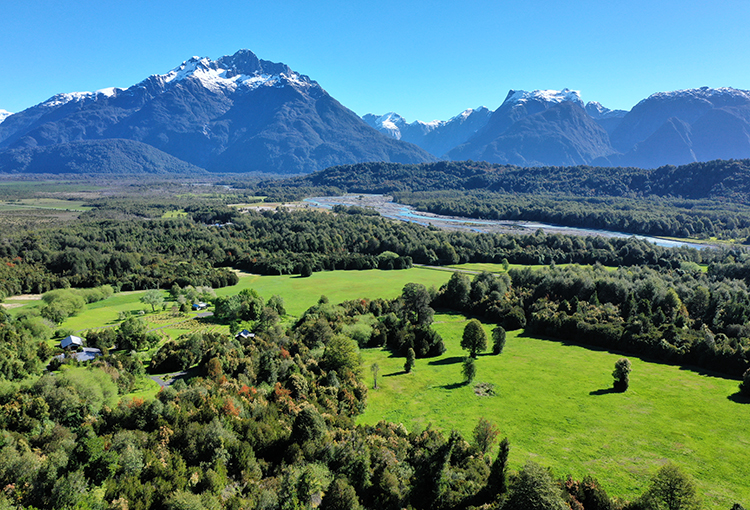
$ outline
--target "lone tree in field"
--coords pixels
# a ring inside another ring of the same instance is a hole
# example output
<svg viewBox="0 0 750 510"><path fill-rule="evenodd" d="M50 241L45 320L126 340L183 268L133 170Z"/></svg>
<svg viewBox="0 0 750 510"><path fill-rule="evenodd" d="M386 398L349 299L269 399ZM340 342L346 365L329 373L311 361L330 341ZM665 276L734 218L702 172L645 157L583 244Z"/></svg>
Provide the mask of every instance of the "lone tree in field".
<svg viewBox="0 0 750 510"><path fill-rule="evenodd" d="M462 367L462 373L464 380L466 384L470 384L474 379L476 375L476 368L475 359L471 357L466 357Z"/></svg>
<svg viewBox="0 0 750 510"><path fill-rule="evenodd" d="M477 353L486 350L487 346L487 336L480 322L476 319L471 319L465 327L461 343L462 348L469 351L471 358L477 358Z"/></svg>
<svg viewBox="0 0 750 510"><path fill-rule="evenodd" d="M371 365L371 371L373 375L373 389L378 389L377 380L379 370L379 366L376 362Z"/></svg>
<svg viewBox="0 0 750 510"><path fill-rule="evenodd" d="M164 297L161 291L156 289L152 289L147 291L140 299L142 303L150 305L152 308L152 312L156 312L155 311L156 306L160 306L164 301Z"/></svg>
<svg viewBox="0 0 750 510"><path fill-rule="evenodd" d="M407 351L405 364L404 365L404 370L406 373L410 373L414 366L415 362L415 353L414 349L410 347Z"/></svg>
<svg viewBox="0 0 750 510"><path fill-rule="evenodd" d="M625 392L629 386L629 374L632 370L630 361L626 358L620 358L615 364L615 368L613 372L614 382L613 386L616 391Z"/></svg>
<svg viewBox="0 0 750 510"><path fill-rule="evenodd" d="M493 354L497 355L501 354L504 348L506 341L506 331L502 326L498 326L492 330L493 346L492 350Z"/></svg>

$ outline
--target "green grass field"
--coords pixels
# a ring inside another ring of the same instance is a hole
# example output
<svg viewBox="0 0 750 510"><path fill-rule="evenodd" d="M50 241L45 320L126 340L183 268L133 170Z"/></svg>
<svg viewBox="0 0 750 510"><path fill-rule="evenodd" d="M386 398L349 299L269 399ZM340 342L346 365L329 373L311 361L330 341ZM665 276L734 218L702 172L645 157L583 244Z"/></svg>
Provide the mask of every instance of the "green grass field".
<svg viewBox="0 0 750 510"><path fill-rule="evenodd" d="M217 289L216 293L220 296L235 294L246 288L255 289L265 300L276 294L283 296L287 313L294 316L299 316L306 310L317 302L321 295L326 295L331 303L338 303L348 300L364 298L384 298L391 299L397 297L406 283L420 283L428 287L434 286L439 287L450 279L451 272L419 267L409 269L386 271L377 270L355 271L335 271L317 272L306 278L288 275L280 276L265 276L242 273L240 282L236 286Z"/></svg>
<svg viewBox="0 0 750 510"><path fill-rule="evenodd" d="M63 210L83 212L93 209L84 205L85 202L78 200L68 200L49 198L31 198L29 199L23 199L7 201L0 201L0 212L10 211L22 209L40 209Z"/></svg>
<svg viewBox="0 0 750 510"><path fill-rule="evenodd" d="M448 281L452 272L417 267L406 270L390 271L371 270L367 271L335 271L314 273L309 279L296 276L268 276L240 273L240 282L236 285L215 290L218 296L234 295L245 289L254 289L266 300L276 294L283 296L287 313L296 318L318 301L321 295L326 295L332 303L361 298L396 298L405 284L412 282L421 283L428 287L439 286ZM88 304L84 311L65 320L60 327L78 332L90 329L117 326L121 312L131 315L142 310L148 312L141 316L151 325L172 338L197 329L206 329L206 325L193 321L185 320L195 316L197 312L191 312L183 317L172 318L168 312L152 314L149 306L139 301L146 291L135 291L118 293L105 300ZM10 298L6 302L21 305L11 309L11 313L16 313L23 307L41 306L41 301L17 300ZM169 300L167 291L163 291L165 298ZM220 326L211 325L209 329Z"/></svg>
<svg viewBox="0 0 750 510"><path fill-rule="evenodd" d="M461 363L466 352L459 348L465 320L464 316L437 314L435 326L445 341L447 351L439 358L418 360L412 374L403 373L404 358L396 358L381 349L363 351L365 381L372 387L371 364L379 363L379 389L369 391L367 409L357 422L371 425L382 419L404 424L411 431L431 426L446 432L456 429L469 439L479 417L484 417L497 425L502 437L508 436L511 444L511 467L518 470L528 459L553 468L556 477L570 474L580 479L588 473L598 478L610 495L631 499L642 493L657 468L671 459L694 478L708 508L730 508L735 501L750 502L750 481L746 477L750 435L747 425L750 407L727 398L736 393L738 382L629 357L633 365L630 390L623 394L610 392L614 364L620 355L509 333L504 354L479 356L476 382L494 383L496 396L482 398L474 394L473 385L462 385Z"/></svg>

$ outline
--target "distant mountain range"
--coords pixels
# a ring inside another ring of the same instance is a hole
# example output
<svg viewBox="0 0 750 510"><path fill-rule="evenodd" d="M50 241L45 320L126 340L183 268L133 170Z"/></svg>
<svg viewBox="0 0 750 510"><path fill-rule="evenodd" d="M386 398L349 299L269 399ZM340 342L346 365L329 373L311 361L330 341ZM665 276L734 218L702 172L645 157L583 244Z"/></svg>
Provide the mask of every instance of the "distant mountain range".
<svg viewBox="0 0 750 510"><path fill-rule="evenodd" d="M307 173L334 165L370 161L413 163L436 160L433 156L414 145L387 137L373 129L324 91L318 83L282 64L261 60L247 49L215 60L194 57L166 74L152 76L126 89L109 88L95 92L59 94L40 104L8 117L0 125L0 150L57 145L84 140L92 142L115 139L125 139L139 142L195 166L216 172ZM23 172L22 167L1 165L0 172ZM49 171L57 173L52 164Z"/></svg>
<svg viewBox="0 0 750 510"><path fill-rule="evenodd" d="M364 120L380 131L395 138L409 136L408 140L442 159L453 160L474 160L523 166L565 166L587 164L602 166L633 166L648 168L717 159L740 159L750 157L750 92L731 88L705 88L657 93L640 102L630 111L608 109L596 102L583 103L578 92L565 89L561 91L539 90L531 92L511 90L499 108L460 132L454 128L451 142L441 143L439 130L424 130L420 139L415 126L450 126L458 116L445 123L408 123L395 112L381 116L365 115Z"/></svg>
<svg viewBox="0 0 750 510"><path fill-rule="evenodd" d="M750 158L750 92L731 88L707 88L657 93L637 104L631 111L610 110L595 102L583 103L577 90L510 91L501 106L493 112L484 107L467 110L446 121L408 122L396 113L359 117L325 92L318 83L283 64L261 60L249 50L243 50L215 60L194 57L164 75L154 75L126 89L111 88L92 92L59 94L40 104L14 114L0 110L0 173L114 172L119 168L125 173L259 172L277 174L309 173L332 166L377 161L411 164L439 160L470 160L524 166L565 166L578 165L655 167L718 159Z"/></svg>

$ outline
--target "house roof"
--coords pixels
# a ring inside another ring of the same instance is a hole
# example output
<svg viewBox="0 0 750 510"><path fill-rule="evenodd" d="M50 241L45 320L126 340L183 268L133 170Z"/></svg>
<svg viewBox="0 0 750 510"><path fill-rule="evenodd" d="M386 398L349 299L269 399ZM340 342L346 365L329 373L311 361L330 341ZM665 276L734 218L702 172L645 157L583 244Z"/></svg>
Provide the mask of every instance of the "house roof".
<svg viewBox="0 0 750 510"><path fill-rule="evenodd" d="M83 339L80 337L74 335L70 335L61 340L60 344L62 348L66 348L72 345L79 346L83 346Z"/></svg>
<svg viewBox="0 0 750 510"><path fill-rule="evenodd" d="M93 360L97 357L102 355L102 351L97 348L90 348L86 347L80 352L76 352L71 355L80 362Z"/></svg>

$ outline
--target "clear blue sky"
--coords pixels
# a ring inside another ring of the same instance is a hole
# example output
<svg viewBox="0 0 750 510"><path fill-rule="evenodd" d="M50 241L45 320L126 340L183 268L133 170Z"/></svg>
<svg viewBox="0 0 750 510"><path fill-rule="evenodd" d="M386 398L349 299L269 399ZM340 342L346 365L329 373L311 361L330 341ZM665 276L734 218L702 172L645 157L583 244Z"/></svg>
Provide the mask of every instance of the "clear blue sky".
<svg viewBox="0 0 750 510"><path fill-rule="evenodd" d="M324 1L182 0L146 0L111 2L83 0L2 1L0 108L16 112L61 92L90 91L112 86L127 88L152 74L163 74L194 55L216 58L247 47L263 59L282 62L318 81L331 95L358 114L398 112L409 121L446 119L466 109L483 105L495 110L511 89L579 89L584 101L595 100L610 108L628 109L654 92L709 86L750 89L750 0L695 0L575 1L433 0Z"/></svg>

